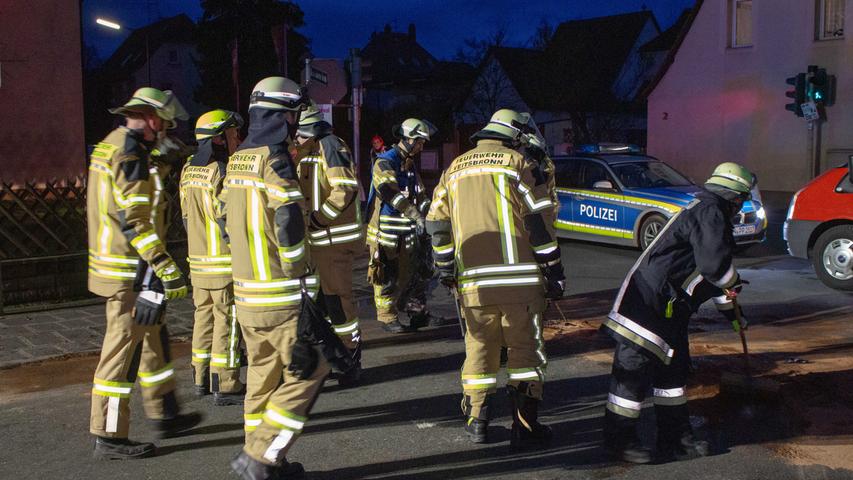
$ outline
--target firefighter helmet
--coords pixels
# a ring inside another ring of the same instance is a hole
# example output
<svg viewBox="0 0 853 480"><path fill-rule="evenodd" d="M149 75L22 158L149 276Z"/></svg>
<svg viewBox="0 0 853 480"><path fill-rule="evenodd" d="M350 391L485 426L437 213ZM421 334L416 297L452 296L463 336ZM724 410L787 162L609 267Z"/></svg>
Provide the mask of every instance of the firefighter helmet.
<svg viewBox="0 0 853 480"><path fill-rule="evenodd" d="M706 185L715 185L737 193L741 195L749 195L756 182L755 175L741 165L731 162L726 162L717 166L714 170L711 177L706 181Z"/></svg>
<svg viewBox="0 0 853 480"><path fill-rule="evenodd" d="M196 140L201 140L214 137L221 135L229 128L241 128L243 125L243 120L238 113L221 109L217 109L206 113L199 117L196 124L195 133Z"/></svg>
<svg viewBox="0 0 853 480"><path fill-rule="evenodd" d="M310 102L305 110L301 113L299 121L299 127L307 126L324 120L323 114L319 108L314 102Z"/></svg>
<svg viewBox="0 0 853 480"><path fill-rule="evenodd" d="M265 78L256 84L250 97L250 102L249 109L260 108L271 110L276 110L297 111L304 110L306 106L306 99L304 91L297 83L290 79L278 76Z"/></svg>
<svg viewBox="0 0 853 480"><path fill-rule="evenodd" d="M422 138L429 142L438 130L433 124L426 120L414 118L408 118L395 128L395 136L405 139L414 140Z"/></svg>
<svg viewBox="0 0 853 480"><path fill-rule="evenodd" d="M172 129L176 127L176 120L186 120L190 117L187 112L172 91L168 90L163 91L150 87L142 87L135 91L132 97L127 103L120 107L109 109L110 113L121 115L126 115L132 112L145 112L146 110L153 109L157 116L166 122L167 128Z"/></svg>
<svg viewBox="0 0 853 480"><path fill-rule="evenodd" d="M485 138L502 138L514 142L521 142L525 134L534 133L534 129L530 126L532 119L529 113L522 113L508 109L501 109L494 113L485 127L478 132L477 136Z"/></svg>

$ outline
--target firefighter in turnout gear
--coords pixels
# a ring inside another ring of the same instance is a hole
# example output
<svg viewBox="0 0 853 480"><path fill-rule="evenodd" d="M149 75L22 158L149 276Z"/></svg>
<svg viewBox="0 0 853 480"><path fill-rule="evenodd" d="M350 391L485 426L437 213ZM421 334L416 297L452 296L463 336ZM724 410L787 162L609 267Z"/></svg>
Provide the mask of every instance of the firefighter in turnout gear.
<svg viewBox="0 0 853 480"><path fill-rule="evenodd" d="M213 110L202 115L197 121L195 133L199 145L197 153L190 157L183 169L180 185L181 208L188 239L189 261L195 308L192 345L192 365L196 394L200 396L213 392L215 405L242 405L244 386L239 377L240 362L239 347L241 337L235 312L230 253L218 196L222 189L228 158L239 145L239 130L244 122L237 113L224 110Z"/></svg>
<svg viewBox="0 0 853 480"><path fill-rule="evenodd" d="M285 77L269 77L256 84L250 99L248 136L228 162L223 195L228 234L230 239L236 310L248 353L248 380L244 411L246 441L243 450L230 464L242 479L251 480L297 476L303 471L299 463L287 463L285 456L302 430L310 410L319 393L330 367L323 357L316 358L305 375L295 375L291 368L300 358L294 352L302 291L316 297L319 290L319 278L310 273L305 242L304 201L299 185L295 166L288 150L288 141L299 112L306 107L301 87Z"/></svg>
<svg viewBox="0 0 853 480"><path fill-rule="evenodd" d="M547 361L542 334L542 319L546 298L559 298L563 295L565 281L558 244L545 225L542 214L553 209L539 165L520 153L530 116L510 110L498 110L485 127L473 136L477 147L456 158L444 173L434 192L432 206L427 218L435 261L442 283L456 289L461 300L466 328L466 358L462 369L463 411L466 417L465 430L475 443L486 442L492 395L496 392L501 346L508 346L508 375L507 390L512 403L513 421L510 444L516 448L546 445L550 440L551 430L537 421Z"/></svg>
<svg viewBox="0 0 853 480"><path fill-rule="evenodd" d="M299 144L296 159L298 177L307 208L307 241L312 263L319 275L325 308L335 331L355 358L357 366L338 378L339 384L346 386L351 385L358 381L360 374L361 335L357 308L353 300L352 284L353 258L363 248L364 236L358 195L359 187L353 168L352 154L344 141L332 133L332 126L324 120L318 108L312 104L300 117L296 138Z"/></svg>
<svg viewBox="0 0 853 480"><path fill-rule="evenodd" d="M652 460L652 452L640 444L636 430L642 404L648 389L652 388L658 432L658 452L662 460L709 454L707 442L696 440L691 429L687 407L686 382L690 367L688 336L688 320L701 304L712 298L719 311L738 329L732 300L740 290L741 282L732 262L732 253L735 246L731 219L741 208L755 184L755 176L746 169L734 163L724 163L717 167L705 187L685 209L675 215L630 270L618 294L612 310L602 328L617 341L612 370L610 390L605 415L605 445L616 458L635 463L645 463Z"/></svg>
<svg viewBox="0 0 853 480"><path fill-rule="evenodd" d="M169 349L168 331L163 323L166 300L180 298L188 294L184 277L165 247L166 220L161 171L151 162L152 153L165 136L166 128L174 127L176 120L186 119L186 112L171 92L146 87L139 89L125 105L110 111L126 117L126 125L111 132L93 151L89 167L87 213L89 244L89 291L106 298L106 329L103 346L93 382L90 432L96 436L94 457L104 459L122 459L148 457L156 452L153 444L128 441L131 393L138 377L141 386L145 412L161 436L168 436L196 425L202 418L197 414L180 414L175 392L174 370Z"/></svg>
<svg viewBox="0 0 853 480"><path fill-rule="evenodd" d="M423 147L437 132L432 124L424 120L409 118L394 130L400 141L389 150L378 155L372 170L371 190L368 200L368 208L372 210L367 229L367 243L370 248L370 262L368 270L368 282L374 286L374 298L378 318L387 332L398 333L414 330L424 325L420 322L428 317L423 315L411 318L408 327L399 322L398 311L405 310L408 299L401 295L409 280L411 262L410 255L417 237L425 233L425 215L429 208L429 201L413 159L422 151Z"/></svg>

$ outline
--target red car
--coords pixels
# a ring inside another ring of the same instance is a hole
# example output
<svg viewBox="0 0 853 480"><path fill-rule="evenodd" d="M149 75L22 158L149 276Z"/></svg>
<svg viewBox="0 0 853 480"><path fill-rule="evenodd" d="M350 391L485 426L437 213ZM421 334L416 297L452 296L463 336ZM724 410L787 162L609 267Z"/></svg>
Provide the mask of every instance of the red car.
<svg viewBox="0 0 853 480"><path fill-rule="evenodd" d="M793 256L812 260L817 275L824 284L835 289L853 291L853 155L851 155L847 166L836 168L826 172L812 181L794 195L790 203L783 231L783 235L787 243L789 252Z"/></svg>

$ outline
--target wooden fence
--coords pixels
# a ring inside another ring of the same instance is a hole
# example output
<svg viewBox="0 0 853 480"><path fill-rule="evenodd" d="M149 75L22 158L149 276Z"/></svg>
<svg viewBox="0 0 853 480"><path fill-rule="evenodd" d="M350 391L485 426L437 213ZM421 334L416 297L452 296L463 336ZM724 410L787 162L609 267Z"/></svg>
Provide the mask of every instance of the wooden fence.
<svg viewBox="0 0 853 480"><path fill-rule="evenodd" d="M77 300L88 296L86 285L87 258L86 177L80 177L37 183L11 184L0 180L0 314L14 306L39 305ZM185 251L186 233L181 220L177 190L178 174L174 171L166 180L166 197L169 204L168 211L171 221L167 236L169 247L177 252Z"/></svg>

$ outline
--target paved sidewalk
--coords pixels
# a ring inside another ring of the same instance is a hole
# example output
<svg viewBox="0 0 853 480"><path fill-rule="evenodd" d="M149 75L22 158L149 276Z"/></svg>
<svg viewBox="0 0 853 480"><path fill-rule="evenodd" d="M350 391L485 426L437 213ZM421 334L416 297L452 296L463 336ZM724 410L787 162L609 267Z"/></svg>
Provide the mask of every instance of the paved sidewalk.
<svg viewBox="0 0 853 480"><path fill-rule="evenodd" d="M105 308L103 303L96 305L0 316L0 369L66 355L87 354L100 351L106 326ZM375 319L375 310L372 299L372 288L366 284L366 255L356 259L353 272L354 294L357 300L361 319L368 332L381 332ZM191 298L170 302L167 313L167 323L173 342L190 341L192 332L194 307ZM455 310L450 296L441 288L435 288L428 302L429 308L435 315L455 318Z"/></svg>

